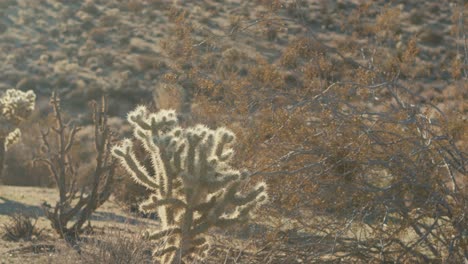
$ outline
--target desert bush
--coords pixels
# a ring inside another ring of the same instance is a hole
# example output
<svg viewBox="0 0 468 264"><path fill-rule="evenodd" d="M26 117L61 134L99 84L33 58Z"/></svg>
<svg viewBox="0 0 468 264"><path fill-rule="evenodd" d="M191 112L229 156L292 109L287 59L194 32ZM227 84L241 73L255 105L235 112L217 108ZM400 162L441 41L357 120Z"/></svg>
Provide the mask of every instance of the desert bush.
<svg viewBox="0 0 468 264"><path fill-rule="evenodd" d="M5 157L5 153L9 147L19 141L22 133L18 127L19 124L30 116L35 106L35 99L36 97L33 91L23 92L19 90L9 89L0 98L0 110L2 115L0 119L0 176L3 169L4 161Z"/></svg>
<svg viewBox="0 0 468 264"><path fill-rule="evenodd" d="M4 224L1 228L3 232L2 238L9 241L29 241L40 238L42 231L36 227L37 217L33 217L23 214L16 214L9 216L8 222Z"/></svg>
<svg viewBox="0 0 468 264"><path fill-rule="evenodd" d="M83 226L89 219L92 213L108 199L111 193L115 169L115 163L110 153L112 134L107 123L107 104L104 96L101 105L95 102L91 104L93 112L95 153L96 159L93 169L88 170L89 183L81 186L78 183L78 164L73 159L74 140L79 128L64 121L60 101L57 94L53 93L50 103L54 113L55 127L41 132L44 156L35 160L46 165L55 181L56 186L59 192L59 199L54 206L44 203L43 208L46 216L51 223L52 228L71 245L78 246L76 242L84 231ZM54 134L50 135L50 129ZM55 146L49 142L54 142Z"/></svg>
<svg viewBox="0 0 468 264"><path fill-rule="evenodd" d="M418 90L428 70L420 70L429 51L420 43L423 36L402 35L401 8L392 4L383 7L370 2L357 5L355 9L329 12L331 26L340 13L349 13L342 21L340 31L350 33L337 48L324 42L307 20L295 19L305 33L296 35L278 57L252 52L236 60L235 65L246 65L249 74L213 74L202 63L207 56L220 57L219 51L208 47L224 44L225 37L233 37L232 33L197 39L202 34L193 27L177 31L180 38L191 43L190 58L192 68L183 81L194 85L185 87L180 79L182 65L172 67L174 79L186 89L192 89L191 119L215 125L229 124L238 136L237 151L243 159L235 161L254 171L252 181L265 180L270 188L271 206L264 222L277 227L278 233L300 234L295 239L287 239L281 235L270 234L278 247L277 258L282 254L297 254L306 262L340 261L373 263L386 262L464 262L467 258L466 216L462 212L467 211L466 168L466 141L456 133L461 129L453 126L456 113L440 111L443 103L432 102ZM261 13L253 23L233 33L245 37L257 36L260 31L252 28L265 26L265 21L276 20L290 22L290 18L285 19L280 8L271 6L272 13ZM184 17L178 16L179 25L187 24L188 10ZM461 66L456 65L458 78L462 76ZM296 241L296 250L291 250L291 240ZM173 50L169 48L166 55L170 58ZM457 124L466 129L466 121ZM458 86L456 79L450 81ZM203 47L200 43L211 43Z"/></svg>
<svg viewBox="0 0 468 264"><path fill-rule="evenodd" d="M157 212L161 219L162 229L147 235L150 239L164 241L163 246L154 250L153 255L161 258L161 263L179 263L183 260L198 258L202 259L206 254L209 245L208 238L205 234L209 228L216 227L224 228L234 224L247 222L253 209L266 200L265 184L260 183L246 194L240 194L240 185L248 178L248 173L233 169L230 164L234 153L231 146L234 142L234 134L225 128L220 128L212 130L200 125L193 127L185 128L179 127L175 111L163 110L157 113L149 113L146 107L141 106L128 114L128 120L133 127L136 139L143 145L146 152L151 159L152 173L148 171L135 155L132 141L127 139L121 145L114 148L113 153L122 163L135 181L151 190L152 194L148 200L140 204L141 210L147 212Z"/></svg>

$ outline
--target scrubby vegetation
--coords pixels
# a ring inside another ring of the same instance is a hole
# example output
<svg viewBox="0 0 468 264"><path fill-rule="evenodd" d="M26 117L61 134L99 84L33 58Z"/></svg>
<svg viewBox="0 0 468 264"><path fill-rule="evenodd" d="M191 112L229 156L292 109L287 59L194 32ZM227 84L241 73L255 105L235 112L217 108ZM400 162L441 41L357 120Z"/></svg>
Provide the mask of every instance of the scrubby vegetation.
<svg viewBox="0 0 468 264"><path fill-rule="evenodd" d="M9 241L15 241L15 242L23 240L24 241L28 241L36 239L36 240L40 238L42 230L39 230L36 226L37 221L37 217L33 217L23 214L14 214L8 217L10 222L3 224L2 228L3 234L2 238Z"/></svg>
<svg viewBox="0 0 468 264"><path fill-rule="evenodd" d="M106 202L111 194L115 170L115 163L110 154L112 135L107 122L107 107L105 97L100 105L95 102L92 103L94 128L95 156L94 168L86 171L90 175L79 175L79 163L75 162L71 152L75 146L74 141L79 128L64 121L60 99L57 94L53 92L50 103L53 111L55 126L41 132L44 156L35 160L47 166L59 192L59 198L54 207L44 202L42 206L46 216L49 220L53 229L72 246L77 246L76 241L84 231L83 226L90 218L93 212L105 202ZM52 130L53 135L49 135ZM82 182L79 181L82 176Z"/></svg>
<svg viewBox="0 0 468 264"><path fill-rule="evenodd" d="M60 238L64 238L74 249L64 249L56 245L50 261L74 263L299 263L463 263L468 261L467 118L468 47L466 36L468 6L462 1L280 1L155 1L88 1L73 3L51 0L28 4L23 0L0 3L9 20L0 21L1 55L5 62L0 68L2 121L0 161L5 160L9 180L15 172L26 174L22 179L54 185L58 191L58 200L43 203L44 214ZM155 226L147 227L132 223L117 233L106 227L99 234L99 210L105 203L152 214ZM19 121L24 140L5 155L5 141L16 141ZM91 104L94 114L91 119L83 109L87 102L104 96L102 106ZM25 112L11 122L11 105L13 101ZM43 174L44 169L50 172L49 182L32 180ZM53 90L57 90L62 99L52 94L52 112L46 104ZM25 152L39 162L27 164ZM75 119L78 129L64 120ZM16 204L0 194L5 204ZM26 42L19 32L31 35ZM55 13L59 27L49 15ZM38 126L52 130L40 133Z"/></svg>

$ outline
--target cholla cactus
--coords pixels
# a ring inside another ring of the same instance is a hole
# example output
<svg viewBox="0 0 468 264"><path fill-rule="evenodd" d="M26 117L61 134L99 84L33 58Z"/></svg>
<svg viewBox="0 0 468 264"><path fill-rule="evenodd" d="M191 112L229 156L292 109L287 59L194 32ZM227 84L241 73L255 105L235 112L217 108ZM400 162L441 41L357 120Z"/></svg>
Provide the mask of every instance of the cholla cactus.
<svg viewBox="0 0 468 264"><path fill-rule="evenodd" d="M1 114L0 121L0 175L3 168L4 152L12 145L19 141L21 134L20 130L17 127L19 123L29 117L34 109L35 105L35 99L36 97L33 91L22 92L22 91L14 89L8 89L0 99L0 110Z"/></svg>
<svg viewBox="0 0 468 264"><path fill-rule="evenodd" d="M264 183L260 183L249 192L244 194L239 193L239 188L242 182L248 177L248 173L237 170L231 167L230 162L234 153L231 147L235 139L234 134L226 128L210 129L202 125L186 128L179 127L175 111L171 110L163 110L157 113L149 113L145 107L141 106L129 113L128 120L133 127L135 137L143 146L152 163L154 175L139 161L134 153L134 146L131 140L127 139L119 146L113 147L113 154L119 159L136 182L150 189L153 193L148 200L139 205L141 210L147 212L157 212L161 218L162 230L149 234L149 239L164 240L164 245L153 252L153 256L161 256L162 263L180 263L191 258L203 258L209 246L208 238L204 235L210 227L226 227L233 224L247 222L254 208L267 200L266 187Z"/></svg>
<svg viewBox="0 0 468 264"><path fill-rule="evenodd" d="M12 123L17 123L29 117L34 109L36 96L32 90L25 92L19 90L13 89L9 89L0 99L0 106L2 113L3 118L7 120Z"/></svg>

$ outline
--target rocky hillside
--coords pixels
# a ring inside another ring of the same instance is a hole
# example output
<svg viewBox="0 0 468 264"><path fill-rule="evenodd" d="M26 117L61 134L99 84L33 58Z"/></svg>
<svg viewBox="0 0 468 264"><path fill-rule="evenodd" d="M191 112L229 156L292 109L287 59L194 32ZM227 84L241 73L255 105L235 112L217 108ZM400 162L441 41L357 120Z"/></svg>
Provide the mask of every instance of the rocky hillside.
<svg viewBox="0 0 468 264"><path fill-rule="evenodd" d="M218 64L222 59L222 52L232 47L243 51L251 57L262 56L272 63L277 63L285 49L296 36L307 35L332 48L349 48L349 53L341 55L359 58L378 51L366 50L366 27L378 25L386 29L394 27L395 38L384 42L386 52L397 53L413 38L417 39L419 52L414 64L412 85L416 91L438 100L460 100L461 91L453 77L457 63L466 67L460 26L463 20L460 16L463 12L463 1L394 1L388 6L385 1L376 1L372 4L363 4L358 1L246 1L239 0L221 1L208 0L196 1L134 0L130 1L106 0L76 1L60 0L0 0L0 90L15 87L22 90L33 89L39 94L39 100L45 102L52 90L57 89L62 93L72 109L80 111L88 100L94 99L104 92L110 94L113 101L111 114L122 116L137 103L150 103L155 89L165 74L178 73L180 83L185 88L180 76L184 69L175 64L173 51L176 44L173 36L177 31L177 14L185 10L192 31L191 48L207 53L215 53L208 63ZM207 60L186 62L186 71L196 64L207 64Z"/></svg>

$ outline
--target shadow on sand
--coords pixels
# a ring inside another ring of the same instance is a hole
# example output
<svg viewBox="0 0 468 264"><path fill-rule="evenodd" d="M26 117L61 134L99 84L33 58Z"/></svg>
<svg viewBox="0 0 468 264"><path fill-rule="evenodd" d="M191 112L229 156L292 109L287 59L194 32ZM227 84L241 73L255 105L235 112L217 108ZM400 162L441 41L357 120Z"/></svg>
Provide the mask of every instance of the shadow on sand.
<svg viewBox="0 0 468 264"><path fill-rule="evenodd" d="M26 214L27 215L40 217L45 215L44 214L42 208L39 206L26 205L3 197L0 197L0 214L3 215L12 215L16 213Z"/></svg>
<svg viewBox="0 0 468 264"><path fill-rule="evenodd" d="M0 215L12 215L18 213L27 215L35 217L44 217L43 209L39 206L28 205L21 203L2 197L0 197ZM125 223L135 225L144 223L135 218L117 214L111 212L107 212L97 211L91 217L91 221L107 221L121 223Z"/></svg>
<svg viewBox="0 0 468 264"><path fill-rule="evenodd" d="M106 212L98 211L91 216L91 221L108 221L120 223L124 223L134 225L144 224L145 223L135 218L121 215L110 212Z"/></svg>

